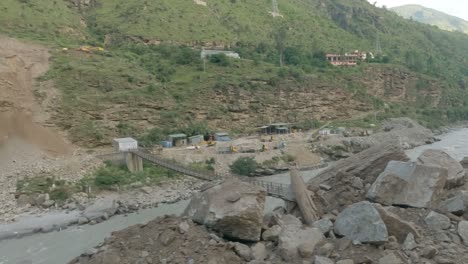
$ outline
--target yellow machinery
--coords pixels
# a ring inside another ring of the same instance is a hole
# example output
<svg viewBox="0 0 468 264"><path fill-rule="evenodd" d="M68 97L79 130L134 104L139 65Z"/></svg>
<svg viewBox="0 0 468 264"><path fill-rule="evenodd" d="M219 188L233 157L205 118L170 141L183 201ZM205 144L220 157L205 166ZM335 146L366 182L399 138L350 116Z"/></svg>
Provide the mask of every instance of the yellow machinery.
<svg viewBox="0 0 468 264"><path fill-rule="evenodd" d="M84 46L80 46L80 47L76 49L78 50L77 51L89 52L88 53L92 51L105 51L105 49L101 47Z"/></svg>

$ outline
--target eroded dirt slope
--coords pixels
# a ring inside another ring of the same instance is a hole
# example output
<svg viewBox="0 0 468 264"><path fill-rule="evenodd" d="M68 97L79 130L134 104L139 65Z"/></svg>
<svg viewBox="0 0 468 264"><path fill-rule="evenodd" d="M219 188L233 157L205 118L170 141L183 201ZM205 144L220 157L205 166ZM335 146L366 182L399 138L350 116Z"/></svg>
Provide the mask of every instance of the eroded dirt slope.
<svg viewBox="0 0 468 264"><path fill-rule="evenodd" d="M55 131L43 125L47 118L47 114L42 110L35 97L33 91L35 79L46 72L49 67L49 54L46 48L36 45L24 43L17 40L0 36L0 149L2 152L2 145L6 144L9 139L16 137L28 143L36 146L47 154L56 156L69 154L73 148Z"/></svg>

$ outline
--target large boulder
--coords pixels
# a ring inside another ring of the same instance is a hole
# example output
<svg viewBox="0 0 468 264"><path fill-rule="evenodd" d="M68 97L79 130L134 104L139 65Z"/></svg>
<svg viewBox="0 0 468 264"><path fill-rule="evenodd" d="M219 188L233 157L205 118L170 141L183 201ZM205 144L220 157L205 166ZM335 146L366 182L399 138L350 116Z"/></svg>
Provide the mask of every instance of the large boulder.
<svg viewBox="0 0 468 264"><path fill-rule="evenodd" d="M465 246L468 246L468 221L460 221L458 224L458 233L462 239Z"/></svg>
<svg viewBox="0 0 468 264"><path fill-rule="evenodd" d="M282 230L279 236L278 243L278 247L280 255L283 259L289 263L297 263L301 258L299 249L306 246L309 251L313 252L316 245L323 241L325 238L320 229L316 228L311 228L303 226L300 220L291 215L286 215L281 219L281 224Z"/></svg>
<svg viewBox="0 0 468 264"><path fill-rule="evenodd" d="M450 189L451 188L459 186L464 184L465 174L464 169L461 164L444 151L440 150L432 149L427 149L418 157L417 161L422 164L432 166L437 166L448 169L447 181L445 187Z"/></svg>
<svg viewBox="0 0 468 264"><path fill-rule="evenodd" d="M415 238L420 238L421 236L419 232L417 227L412 223L401 219L398 215L391 212L388 210L392 208L390 207L386 208L379 204L373 204L374 208L378 211L387 228L389 235L396 237L399 242L403 243L409 234L413 234Z"/></svg>
<svg viewBox="0 0 468 264"><path fill-rule="evenodd" d="M372 184L381 172L382 173L390 160L408 161L409 159L402 148L393 144L389 144L387 145L377 145L363 151L343 160L338 161L332 166L326 169L308 182L309 189L313 190L322 183L327 182L338 176L344 174L338 172L345 172L345 174L361 178L364 185L368 183Z"/></svg>
<svg viewBox="0 0 468 264"><path fill-rule="evenodd" d="M465 212L467 208L468 204L468 191L459 191L454 194L454 196L443 201L439 204L439 208L445 211L452 213L456 215L463 215Z"/></svg>
<svg viewBox="0 0 468 264"><path fill-rule="evenodd" d="M409 162L391 161L370 188L367 194L367 198L373 201L386 205L401 205L420 208L428 208L433 206L439 199L442 191L447 179L447 169L438 167L424 165L413 162Z"/></svg>
<svg viewBox="0 0 468 264"><path fill-rule="evenodd" d="M350 240L366 243L382 243L388 241L388 233L387 228L378 211L374 208L372 204L366 201L364 201L352 205L344 210L338 215L334 226L334 230L336 234L343 236Z"/></svg>
<svg viewBox="0 0 468 264"><path fill-rule="evenodd" d="M263 214L266 198L266 192L261 188L235 179L231 179L204 191L194 196L185 211L185 215L189 216L193 221L220 232L225 236L229 238L250 241L259 241L263 222ZM233 193L240 194L239 199L232 200L225 197L230 197Z"/></svg>
<svg viewBox="0 0 468 264"><path fill-rule="evenodd" d="M460 162L460 164L463 168L467 169L468 167L468 157L464 157Z"/></svg>
<svg viewBox="0 0 468 264"><path fill-rule="evenodd" d="M427 226L432 229L435 230L447 229L449 228L451 224L450 219L446 216L433 211L431 211L426 217L424 220Z"/></svg>
<svg viewBox="0 0 468 264"><path fill-rule="evenodd" d="M93 204L88 207L83 211L82 216L85 217L91 221L91 220L95 220L99 221L100 219L104 219L114 215L117 211L118 206L117 199L118 199L116 195L111 195L103 198L97 199Z"/></svg>

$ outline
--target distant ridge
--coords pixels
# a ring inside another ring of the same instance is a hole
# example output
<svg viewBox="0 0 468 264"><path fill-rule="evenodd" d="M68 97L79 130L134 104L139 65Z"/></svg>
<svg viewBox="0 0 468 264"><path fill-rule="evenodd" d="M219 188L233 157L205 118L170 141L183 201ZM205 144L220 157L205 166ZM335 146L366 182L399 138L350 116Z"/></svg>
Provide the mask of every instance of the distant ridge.
<svg viewBox="0 0 468 264"><path fill-rule="evenodd" d="M462 32L468 34L468 22L460 18L453 16L447 14L436 10L419 5L405 5L401 6L392 8L390 9L395 12L401 16L408 19L412 19L418 22L433 25L438 27L444 30L453 31L457 31Z"/></svg>

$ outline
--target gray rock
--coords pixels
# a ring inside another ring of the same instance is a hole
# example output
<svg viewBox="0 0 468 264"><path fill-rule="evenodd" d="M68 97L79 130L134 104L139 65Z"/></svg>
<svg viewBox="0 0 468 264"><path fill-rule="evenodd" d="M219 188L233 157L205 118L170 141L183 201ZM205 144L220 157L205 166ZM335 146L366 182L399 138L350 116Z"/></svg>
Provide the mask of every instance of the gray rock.
<svg viewBox="0 0 468 264"><path fill-rule="evenodd" d="M384 172L380 174L367 193L367 198L376 202L387 205L402 205L420 208L425 208L432 207L439 199L447 179L447 169L419 164L412 162L408 162L390 161Z"/></svg>
<svg viewBox="0 0 468 264"><path fill-rule="evenodd" d="M467 169L468 167L468 157L464 157L460 162L460 164L463 168Z"/></svg>
<svg viewBox="0 0 468 264"><path fill-rule="evenodd" d="M384 223L377 210L368 201L364 201L352 205L341 212L337 217L334 228L334 232L339 235L344 236L349 239L354 241L354 240L365 243L381 243L388 240L388 232Z"/></svg>
<svg viewBox="0 0 468 264"><path fill-rule="evenodd" d="M183 221L185 222L181 222L178 227L180 235L181 234L183 234L188 232L190 227L190 226L187 222Z"/></svg>
<svg viewBox="0 0 468 264"><path fill-rule="evenodd" d="M364 185L362 180L360 179L362 178L357 177L353 177L351 184L351 186L355 188L360 190L364 188Z"/></svg>
<svg viewBox="0 0 468 264"><path fill-rule="evenodd" d="M333 244L331 243L327 243L316 249L316 255L322 256L329 257L331 256L335 248Z"/></svg>
<svg viewBox="0 0 468 264"><path fill-rule="evenodd" d="M403 249L408 250L412 250L416 248L417 247L417 243L416 242L413 234L411 233L409 233L403 244Z"/></svg>
<svg viewBox="0 0 468 264"><path fill-rule="evenodd" d="M45 193L47 194L33 194L31 195L33 200L33 205L41 206L43 204L48 200L49 200L49 194Z"/></svg>
<svg viewBox="0 0 468 264"><path fill-rule="evenodd" d="M145 186L140 188L141 192L148 194L151 194L153 190L152 189L151 187Z"/></svg>
<svg viewBox="0 0 468 264"><path fill-rule="evenodd" d="M447 216L431 211L424 220L428 227L434 230L448 229L449 228L451 224L450 220Z"/></svg>
<svg viewBox="0 0 468 264"><path fill-rule="evenodd" d="M398 242L396 237L394 236L389 236L389 238L386 244L385 245L385 249L392 250L399 250L400 248L400 244Z"/></svg>
<svg viewBox="0 0 468 264"><path fill-rule="evenodd" d="M219 185L213 187L201 193L196 194L193 198L185 211L185 215L189 216L193 221L220 232L226 237L248 241L259 241L260 239L263 222L263 213L265 204L266 194L264 189L235 179L231 179ZM226 193L237 192L243 196L238 201L234 202L226 201L225 197Z"/></svg>
<svg viewBox="0 0 468 264"><path fill-rule="evenodd" d="M240 201L241 195L239 192L231 192L233 193L229 193L226 197L226 200L229 202L233 203L238 201L239 199Z"/></svg>
<svg viewBox="0 0 468 264"><path fill-rule="evenodd" d="M312 257L312 256L314 252L315 246L312 241L307 241L299 245L298 249L299 255L303 258L308 258Z"/></svg>
<svg viewBox="0 0 468 264"><path fill-rule="evenodd" d="M234 247L234 251L235 251L237 255L246 261L248 261L252 260L251 255L251 249L246 245L236 242Z"/></svg>
<svg viewBox="0 0 468 264"><path fill-rule="evenodd" d="M87 224L89 221L89 219L85 217L79 217L78 220L78 224L80 225Z"/></svg>
<svg viewBox="0 0 468 264"><path fill-rule="evenodd" d="M443 201L439 204L439 208L445 211L447 211L457 215L461 215L465 212L468 205L468 191L457 191L454 196L444 201Z"/></svg>
<svg viewBox="0 0 468 264"><path fill-rule="evenodd" d="M268 241L277 241L282 228L278 225L275 225L270 228L269 228L263 232L262 237L263 240Z"/></svg>
<svg viewBox="0 0 468 264"><path fill-rule="evenodd" d="M385 224L387 228L389 235L396 237L399 243L403 243L409 233L414 234L415 238L421 237L418 230L414 225L414 224L401 219L398 215L392 213L388 210L379 204L373 204L374 208L376 208Z"/></svg>
<svg viewBox="0 0 468 264"><path fill-rule="evenodd" d="M423 257L427 259L431 259L435 257L438 252L436 248L433 246L429 246L431 245L424 247L421 252L421 257Z"/></svg>
<svg viewBox="0 0 468 264"><path fill-rule="evenodd" d="M345 172L350 175L358 177L365 175L364 184L373 183L378 176L385 168L390 160L409 160L403 149L396 144L383 145L374 146L351 156L345 159L337 161L334 165L329 167L321 172L315 177L308 181L308 188L314 190L322 183L324 183L331 179L343 174L339 172Z"/></svg>
<svg viewBox="0 0 468 264"><path fill-rule="evenodd" d="M55 203L55 201L53 200L46 200L42 205L42 207L47 208L48 208L54 205Z"/></svg>
<svg viewBox="0 0 468 264"><path fill-rule="evenodd" d="M278 250L281 257L286 261L293 263L299 260L300 258L298 250L299 246L308 243L308 248L313 251L316 245L325 239L322 233L319 229L315 228L302 227L300 220L291 215L285 215L281 220L282 230L279 237L278 242Z"/></svg>
<svg viewBox="0 0 468 264"><path fill-rule="evenodd" d="M340 260L335 263L337 264L354 264L354 261L351 259L346 259L344 260Z"/></svg>
<svg viewBox="0 0 468 264"><path fill-rule="evenodd" d="M314 264L334 264L334 261L326 257L319 256L315 256L314 260Z"/></svg>
<svg viewBox="0 0 468 264"><path fill-rule="evenodd" d="M324 190L328 191L332 189L333 188L329 185L325 184L320 184L319 187Z"/></svg>
<svg viewBox="0 0 468 264"><path fill-rule="evenodd" d="M170 229L166 229L158 238L161 243L165 246L167 246L169 245L175 240L176 236L176 235L174 231Z"/></svg>
<svg viewBox="0 0 468 264"><path fill-rule="evenodd" d="M87 219L99 221L104 215L106 212L108 217L113 215L116 213L118 205L116 201L117 200L112 199L115 197L107 197L105 198L96 200L93 204L85 209L83 213L83 216L89 218Z"/></svg>
<svg viewBox="0 0 468 264"><path fill-rule="evenodd" d="M468 221L460 221L458 224L458 233L462 239L465 246L468 246Z"/></svg>
<svg viewBox="0 0 468 264"><path fill-rule="evenodd" d="M33 205L35 204L34 199L30 196L26 194L22 194L18 197L17 202L17 203L19 207L23 207L29 205Z"/></svg>
<svg viewBox="0 0 468 264"><path fill-rule="evenodd" d="M218 242L223 242L223 239L218 236L215 234L210 233L209 235L211 239L212 239Z"/></svg>
<svg viewBox="0 0 468 264"><path fill-rule="evenodd" d="M259 242L257 243L251 247L251 259L256 260L260 260L262 261L266 259L267 257L267 253L265 245L262 243Z"/></svg>
<svg viewBox="0 0 468 264"><path fill-rule="evenodd" d="M432 166L437 166L448 170L447 183L446 181L445 187L450 189L451 188L459 186L464 184L465 173L464 169L460 163L454 159L448 154L442 150L428 149L423 152L418 158L417 161L422 164Z"/></svg>
<svg viewBox="0 0 468 264"><path fill-rule="evenodd" d="M456 262L451 259L447 257L442 256L438 256L434 259L437 264L457 264Z"/></svg>
<svg viewBox="0 0 468 264"><path fill-rule="evenodd" d="M393 253L390 253L379 259L378 264L403 264L402 260Z"/></svg>
<svg viewBox="0 0 468 264"><path fill-rule="evenodd" d="M330 219L326 218L323 218L319 220L314 222L311 226L317 228L321 230L323 234L327 234L329 231L333 229L333 223Z"/></svg>

